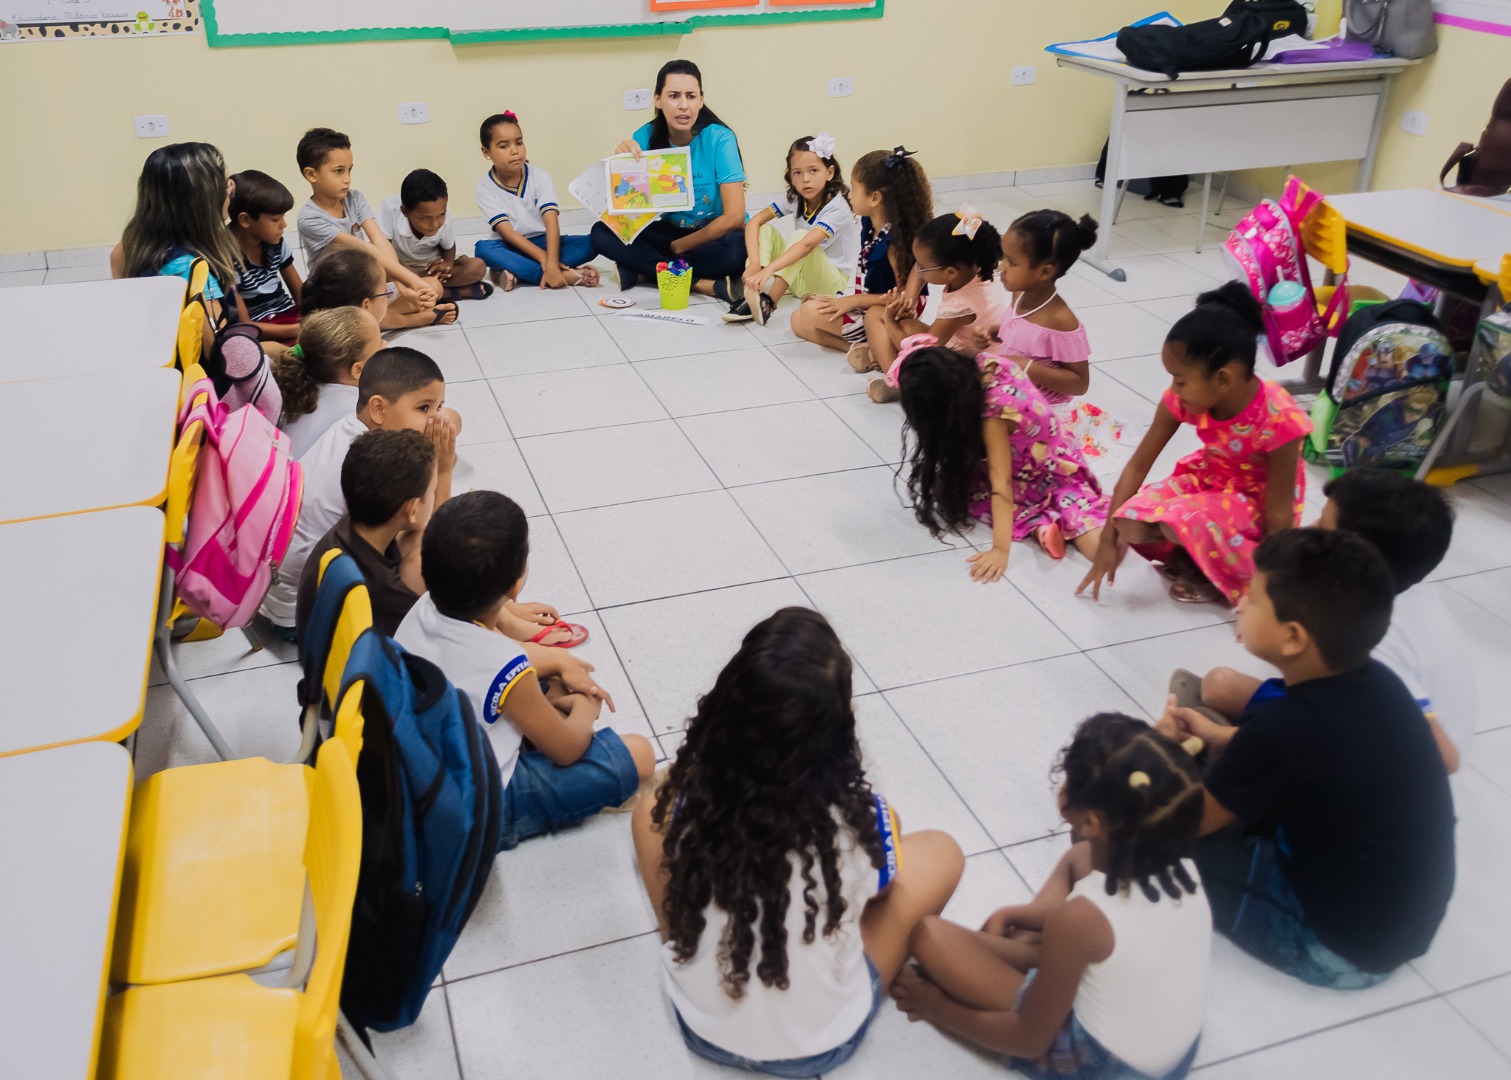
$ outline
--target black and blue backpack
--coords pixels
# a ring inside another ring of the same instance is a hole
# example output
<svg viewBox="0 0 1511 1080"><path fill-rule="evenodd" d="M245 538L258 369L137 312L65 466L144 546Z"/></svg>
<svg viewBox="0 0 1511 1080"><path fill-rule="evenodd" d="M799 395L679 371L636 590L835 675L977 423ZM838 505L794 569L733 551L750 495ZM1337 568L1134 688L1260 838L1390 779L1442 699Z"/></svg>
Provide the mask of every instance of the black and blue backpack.
<svg viewBox="0 0 1511 1080"><path fill-rule="evenodd" d="M362 858L341 998L343 1014L361 1028L388 1032L413 1023L487 882L497 849L502 801L501 777L493 750L465 695L459 694L435 665L408 652L375 630L369 630L358 640L344 672L342 695L356 682L362 682L363 745L357 768L363 815Z"/></svg>

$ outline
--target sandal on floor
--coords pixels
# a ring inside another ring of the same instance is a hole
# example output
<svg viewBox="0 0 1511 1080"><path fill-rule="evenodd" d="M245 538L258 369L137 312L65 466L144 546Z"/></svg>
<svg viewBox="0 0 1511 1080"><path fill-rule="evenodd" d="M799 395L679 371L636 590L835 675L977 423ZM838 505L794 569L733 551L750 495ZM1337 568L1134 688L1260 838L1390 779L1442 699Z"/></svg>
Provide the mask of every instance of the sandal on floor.
<svg viewBox="0 0 1511 1080"><path fill-rule="evenodd" d="M505 269L494 269L489 272L488 277L495 286L505 292L512 292L518 286L518 278L512 272Z"/></svg>
<svg viewBox="0 0 1511 1080"><path fill-rule="evenodd" d="M867 388L867 396L872 402L882 404L900 401L900 392L899 388L889 385L884 378L876 378L869 381Z"/></svg>
<svg viewBox="0 0 1511 1080"><path fill-rule="evenodd" d="M599 272L596 268L589 266L578 267L579 280L578 285L582 287L591 288L596 288L600 283L600 276Z"/></svg>
<svg viewBox="0 0 1511 1080"><path fill-rule="evenodd" d="M433 317L431 325L454 325L458 320L459 313L455 303L445 302L436 304L433 310ZM445 320L448 314L453 317L449 320Z"/></svg>
<svg viewBox="0 0 1511 1080"><path fill-rule="evenodd" d="M531 643L539 644L549 647L568 649L576 647L586 642L589 637L589 631L582 625L559 621L548 626L543 627L530 639ZM544 637L557 630L565 630L570 632L570 636L564 641L552 642L543 642Z"/></svg>
<svg viewBox="0 0 1511 1080"><path fill-rule="evenodd" d="M1204 577L1198 576L1183 576L1172 579L1169 589L1170 597L1179 602L1192 604L1225 602L1226 598L1220 590Z"/></svg>
<svg viewBox="0 0 1511 1080"><path fill-rule="evenodd" d="M846 354L847 361L854 371L860 373L881 370L879 366L872 358L870 349L868 344L861 342L852 346Z"/></svg>
<svg viewBox="0 0 1511 1080"><path fill-rule="evenodd" d="M443 298L447 301L455 302L463 300L484 300L493 295L495 288L491 283L480 281L468 286L458 287L449 287L444 290Z"/></svg>
<svg viewBox="0 0 1511 1080"><path fill-rule="evenodd" d="M1034 538L1049 556L1055 560L1062 560L1066 554L1066 540L1058 524L1051 524L1040 526L1033 531Z"/></svg>

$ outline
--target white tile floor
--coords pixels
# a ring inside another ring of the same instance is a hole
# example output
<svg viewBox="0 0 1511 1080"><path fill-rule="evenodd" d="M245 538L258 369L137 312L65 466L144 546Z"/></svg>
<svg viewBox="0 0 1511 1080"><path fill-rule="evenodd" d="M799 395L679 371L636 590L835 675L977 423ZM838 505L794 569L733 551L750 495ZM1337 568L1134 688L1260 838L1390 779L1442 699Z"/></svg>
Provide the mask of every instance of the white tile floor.
<svg viewBox="0 0 1511 1080"><path fill-rule="evenodd" d="M601 292L527 290L463 306L462 327L411 332L404 343L432 352L447 370L449 399L466 417L461 486L502 489L533 515L531 597L554 602L593 631L582 652L617 699L616 727L650 734L674 754L685 718L748 626L784 604L812 604L829 615L855 657L861 736L873 782L897 804L909 827L946 828L969 854L966 876L948 914L969 922L1030 895L1064 847L1047 770L1077 720L1100 708L1147 714L1159 706L1169 669L1227 663L1260 670L1235 643L1224 610L1171 604L1152 570L1132 560L1099 605L1070 595L1082 569L1020 546L1005 583L983 588L967 581L963 551L933 542L901 505L888 464L899 460L899 410L870 404L841 356L792 339L783 313L767 328L721 326L711 305L704 328L617 319L595 304ZM1460 821L1458 892L1430 954L1365 993L1322 992L1280 977L1219 942L1199 1069L1215 1077L1511 1077L1511 938L1504 918L1511 887L1511 721L1498 673L1511 649L1511 485L1502 478L1453 488L1459 537L1434 582L1460 618L1482 698L1481 732L1454 787ZM654 923L632 863L627 817L605 816L572 833L531 843L498 859L492 882L417 1025L379 1040L399 1075L415 1080L509 1077L712 1077L722 1072L685 1053L656 980ZM1121 285L1080 266L1065 290L1090 329L1096 362L1090 395L1126 420L1130 444L1144 431L1164 382L1156 355L1167 325L1221 272L1220 260L1190 252L1196 217L1131 200L1115 238L1130 281ZM295 750L294 664L281 644L255 656L237 635L180 650L196 690L239 752L285 758ZM843 1077L999 1076L1000 1067L887 1009ZM139 773L209 759L210 751L170 691L155 678L138 744ZM1089 182L952 193L1000 225L1038 205L1095 210ZM100 270L102 251L0 274L0 285L69 280ZM1129 452L1121 448L1098 468L1109 484Z"/></svg>

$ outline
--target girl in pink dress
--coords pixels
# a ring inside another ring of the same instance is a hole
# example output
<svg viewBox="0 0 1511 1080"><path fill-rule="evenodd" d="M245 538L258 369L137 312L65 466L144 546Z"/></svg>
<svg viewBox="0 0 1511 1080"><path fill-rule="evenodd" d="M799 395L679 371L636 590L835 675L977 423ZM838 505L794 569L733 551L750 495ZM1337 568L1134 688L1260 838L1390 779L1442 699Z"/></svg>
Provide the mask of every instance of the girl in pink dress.
<svg viewBox="0 0 1511 1080"><path fill-rule="evenodd" d="M1040 210L1018 217L1002 236L999 272L1002 285L1012 299L997 327L991 353L1014 358L1052 406L1063 427L1089 460L1105 456L1109 443L1120 440L1123 427L1098 406L1079 399L1088 390L1090 349L1085 329L1056 289L1058 281L1096 240L1097 222L1087 215L1078 222L1059 210Z"/></svg>
<svg viewBox="0 0 1511 1080"><path fill-rule="evenodd" d="M1196 308L1176 322L1163 345L1162 361L1172 380L1149 429L1119 479L1111 500L1112 526L1104 532L1091 569L1076 593L1091 585L1097 598L1103 578L1111 585L1125 543L1158 565L1171 582L1170 596L1184 602L1239 601L1253 572L1252 552L1264 537L1299 524L1306 484L1300 458L1301 441L1311 430L1310 420L1283 388L1255 377L1256 336L1263 331L1260 307L1246 287L1233 281L1198 297ZM1169 479L1143 486L1150 467L1183 422L1194 425L1204 448L1182 459Z"/></svg>
<svg viewBox="0 0 1511 1080"><path fill-rule="evenodd" d="M1097 552L1109 502L1075 445L1066 439L1048 402L1013 362L988 354L972 356L941 346L928 334L908 338L886 378L899 389L906 423L914 437L908 484L916 518L935 536L962 531L974 518L992 527L993 548L970 557L972 579L984 582L998 581L1007 568L1011 543L1033 537L1056 559L1064 557L1067 539L1089 558Z"/></svg>

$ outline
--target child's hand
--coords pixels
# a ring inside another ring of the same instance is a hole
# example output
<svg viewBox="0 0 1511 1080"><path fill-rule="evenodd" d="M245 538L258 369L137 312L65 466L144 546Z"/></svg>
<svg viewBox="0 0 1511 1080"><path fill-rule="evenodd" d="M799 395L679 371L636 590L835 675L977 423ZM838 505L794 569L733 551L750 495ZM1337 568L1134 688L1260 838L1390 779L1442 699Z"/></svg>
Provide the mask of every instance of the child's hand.
<svg viewBox="0 0 1511 1080"><path fill-rule="evenodd" d="M563 656L560 680L569 692L582 694L607 705L611 713L616 710L611 696L592 679L590 673L594 670L594 666L573 656Z"/></svg>
<svg viewBox="0 0 1511 1080"><path fill-rule="evenodd" d="M915 306L903 292L895 288L885 293L885 305L887 313L895 320L900 320L914 315Z"/></svg>
<svg viewBox="0 0 1511 1080"><path fill-rule="evenodd" d="M772 276L764 266L752 265L747 271L743 278L743 283L746 288L759 292L767 279Z"/></svg>
<svg viewBox="0 0 1511 1080"><path fill-rule="evenodd" d="M813 302L817 313L827 318L837 318L847 311L854 308L846 303L849 298L843 298L832 295L822 295L815 298Z"/></svg>
<svg viewBox="0 0 1511 1080"><path fill-rule="evenodd" d="M433 277L442 281L450 275L451 267L444 257L436 256L425 266L424 277Z"/></svg>
<svg viewBox="0 0 1511 1080"><path fill-rule="evenodd" d="M992 583L1000 580L1007 569L1010 555L1009 550L994 547L988 551L975 553L967 560L971 566L970 575L972 579L984 583Z"/></svg>
<svg viewBox="0 0 1511 1080"><path fill-rule="evenodd" d="M984 352L997 343L996 335L985 328L974 323L957 332L958 335L966 339L969 343L969 351L976 353Z"/></svg>
<svg viewBox="0 0 1511 1080"><path fill-rule="evenodd" d="M512 613L521 618L538 624L542 626L551 626L560 621L560 616L555 608L547 604L528 602L517 602L511 605Z"/></svg>
<svg viewBox="0 0 1511 1080"><path fill-rule="evenodd" d="M568 283L559 265L547 265L543 268L540 289L561 289L567 287Z"/></svg>
<svg viewBox="0 0 1511 1080"><path fill-rule="evenodd" d="M1089 585L1092 589L1094 601L1099 600L1103 579L1109 587L1114 583L1116 572L1122 556L1121 546L1110 523L1102 535L1091 567L1075 591L1076 596L1081 595Z"/></svg>
<svg viewBox="0 0 1511 1080"><path fill-rule="evenodd" d="M1237 731L1236 727L1216 723L1197 710L1176 706L1176 695L1168 695L1164 713L1155 726L1157 730L1178 742L1195 735L1212 751L1221 751Z"/></svg>
<svg viewBox="0 0 1511 1080"><path fill-rule="evenodd" d="M437 472L444 474L449 473L454 469L457 459L455 430L445 417L433 416L426 423L425 434L435 449Z"/></svg>

